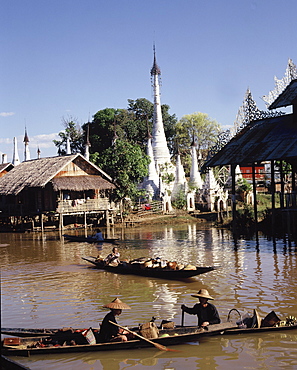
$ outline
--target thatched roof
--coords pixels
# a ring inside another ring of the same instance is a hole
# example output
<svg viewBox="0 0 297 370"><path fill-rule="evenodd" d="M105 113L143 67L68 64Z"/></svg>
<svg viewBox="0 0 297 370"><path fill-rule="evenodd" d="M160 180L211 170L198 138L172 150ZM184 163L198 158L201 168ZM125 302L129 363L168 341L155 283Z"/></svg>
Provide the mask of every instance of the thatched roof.
<svg viewBox="0 0 297 370"><path fill-rule="evenodd" d="M87 176L66 176L58 177L54 178L51 182L55 191L64 190L76 191L80 191L94 189L114 189L115 185L104 179L100 176L91 175Z"/></svg>
<svg viewBox="0 0 297 370"><path fill-rule="evenodd" d="M112 187L111 178L103 171L92 163L88 161L80 154L71 155L43 158L23 162L16 166L4 176L0 177L0 195L16 195L22 191L25 187L44 187L53 180L56 175L60 172L70 163L74 161L83 161L88 168L94 173L98 173L98 179L101 178L96 183L97 185L102 184L104 189ZM79 179L81 190L83 182ZM91 189L88 184L84 190ZM66 179L63 184L66 185ZM60 185L54 185L58 188ZM70 181L68 176L68 183ZM106 182L110 184L107 186ZM83 175L78 177L84 177Z"/></svg>

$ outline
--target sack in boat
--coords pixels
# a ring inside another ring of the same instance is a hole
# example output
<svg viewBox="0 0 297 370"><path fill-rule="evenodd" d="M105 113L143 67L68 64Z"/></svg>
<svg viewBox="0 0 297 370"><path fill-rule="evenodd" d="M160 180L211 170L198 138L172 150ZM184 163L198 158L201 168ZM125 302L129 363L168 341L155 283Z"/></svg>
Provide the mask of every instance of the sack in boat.
<svg viewBox="0 0 297 370"><path fill-rule="evenodd" d="M261 326L261 319L256 309L254 309L254 315L253 313L252 323L251 327L254 328L260 328Z"/></svg>
<svg viewBox="0 0 297 370"><path fill-rule="evenodd" d="M88 343L92 345L95 344L96 344L96 339L93 332L92 328L91 328L84 330L82 333L82 334L86 339Z"/></svg>
<svg viewBox="0 0 297 370"><path fill-rule="evenodd" d="M171 261L167 263L167 267L171 270L176 270L177 268L177 262L174 261L174 262Z"/></svg>
<svg viewBox="0 0 297 370"><path fill-rule="evenodd" d="M161 328L164 329L173 329L175 327L175 323L173 321L163 320L162 320L161 324Z"/></svg>
<svg viewBox="0 0 297 370"><path fill-rule="evenodd" d="M184 267L184 270L196 270L196 266L188 264L188 265Z"/></svg>
<svg viewBox="0 0 297 370"><path fill-rule="evenodd" d="M142 325L140 325L140 334L144 337L148 339L153 339L158 337L159 335L159 330L154 322L149 322Z"/></svg>
<svg viewBox="0 0 297 370"><path fill-rule="evenodd" d="M74 331L75 330L71 327L63 327L63 328L58 330L58 332L60 332L67 333L65 332L73 333Z"/></svg>
<svg viewBox="0 0 297 370"><path fill-rule="evenodd" d="M281 321L277 316L274 311L272 311L262 320L261 327L271 327L275 326Z"/></svg>

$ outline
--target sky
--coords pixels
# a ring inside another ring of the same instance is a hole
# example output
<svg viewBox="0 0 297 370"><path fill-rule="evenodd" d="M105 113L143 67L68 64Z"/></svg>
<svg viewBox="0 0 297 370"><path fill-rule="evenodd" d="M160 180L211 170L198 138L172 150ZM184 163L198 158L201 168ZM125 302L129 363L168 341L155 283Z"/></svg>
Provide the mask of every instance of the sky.
<svg viewBox="0 0 297 370"><path fill-rule="evenodd" d="M13 151L13 138L17 137L20 161L24 159L24 133L26 127L30 142L31 159L37 158L38 147L42 157L57 155L53 141L64 128L62 120L74 119L80 124L87 122L97 111L107 108L127 108L129 99L145 98L153 102L150 72L153 62L153 47L155 43L157 62L162 72L161 103L170 106L169 113L181 118L185 115L200 112L206 113L225 129L232 127L248 87L259 109L266 110L262 97L275 88L274 77L280 78L284 76L289 57L297 65L297 53L296 0L98 0L1 0L0 28L1 57L0 62L0 154L5 153L11 162Z"/></svg>

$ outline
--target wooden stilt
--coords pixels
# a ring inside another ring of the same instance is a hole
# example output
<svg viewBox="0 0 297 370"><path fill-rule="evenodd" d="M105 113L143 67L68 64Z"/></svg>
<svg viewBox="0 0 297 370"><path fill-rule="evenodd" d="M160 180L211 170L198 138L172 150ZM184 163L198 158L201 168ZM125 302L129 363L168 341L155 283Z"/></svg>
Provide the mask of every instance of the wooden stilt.
<svg viewBox="0 0 297 370"><path fill-rule="evenodd" d="M59 222L59 230L61 230L62 232L63 228L63 213L60 213Z"/></svg>
<svg viewBox="0 0 297 370"><path fill-rule="evenodd" d="M254 162L252 165L252 174L253 188L254 206L254 217L255 221L256 229L258 228L257 226L258 222L257 211L257 197L256 180L255 171L256 167L256 163Z"/></svg>
<svg viewBox="0 0 297 370"><path fill-rule="evenodd" d="M87 214L88 213L84 212L84 227L86 230L87 226Z"/></svg>
<svg viewBox="0 0 297 370"><path fill-rule="evenodd" d="M44 232L44 226L43 219L43 215L41 212L40 217L41 231Z"/></svg>
<svg viewBox="0 0 297 370"><path fill-rule="evenodd" d="M231 171L232 187L232 191L231 189L232 195L231 193L232 199L232 226L234 232L236 229L236 198L235 185L236 177L235 170L236 166L237 165L233 164L231 166Z"/></svg>

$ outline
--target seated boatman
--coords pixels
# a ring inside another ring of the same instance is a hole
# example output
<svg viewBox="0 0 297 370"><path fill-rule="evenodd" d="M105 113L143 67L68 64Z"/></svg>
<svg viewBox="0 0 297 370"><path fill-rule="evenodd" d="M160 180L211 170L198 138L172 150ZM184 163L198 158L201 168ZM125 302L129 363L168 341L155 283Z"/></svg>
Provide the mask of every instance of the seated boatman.
<svg viewBox="0 0 297 370"><path fill-rule="evenodd" d="M130 335L128 331L126 331L109 322L111 321L117 324L116 317L120 315L123 309L131 309L127 304L123 303L120 299L116 298L110 303L103 306L105 308L109 308L110 312L105 316L100 327L100 330L98 338L100 343L107 342L122 342L126 341L130 339Z"/></svg>
<svg viewBox="0 0 297 370"><path fill-rule="evenodd" d="M120 262L119 257L120 259L120 254L117 247L115 247L112 249L112 253L109 254L104 260L105 265L111 264L112 265L117 266Z"/></svg>
<svg viewBox="0 0 297 370"><path fill-rule="evenodd" d="M191 296L199 298L199 303L197 303L191 308L184 305L181 306L182 311L193 315L197 315L198 321L198 327L206 327L213 324L219 324L221 320L220 319L218 312L216 308L213 304L209 303L208 300L213 300L206 289L201 289L198 293Z"/></svg>
<svg viewBox="0 0 297 370"><path fill-rule="evenodd" d="M93 238L98 241L102 241L103 243L104 239L103 235L102 233L100 229L99 228Z"/></svg>

